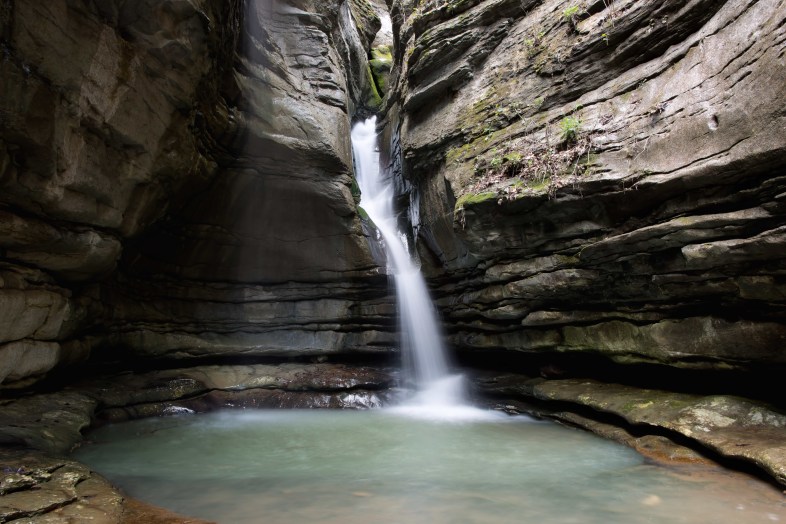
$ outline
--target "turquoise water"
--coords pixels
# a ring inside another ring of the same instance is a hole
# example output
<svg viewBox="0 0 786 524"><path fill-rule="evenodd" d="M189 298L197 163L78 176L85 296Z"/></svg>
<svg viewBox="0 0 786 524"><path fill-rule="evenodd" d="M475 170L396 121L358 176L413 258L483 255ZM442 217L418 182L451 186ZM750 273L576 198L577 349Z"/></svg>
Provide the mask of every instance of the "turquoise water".
<svg viewBox="0 0 786 524"><path fill-rule="evenodd" d="M93 443L79 448L74 457L98 470L131 496L184 514L228 524L257 523L519 523L707 523L786 522L784 499L773 488L743 476L710 474L701 468L674 470L650 464L634 451L583 432L553 424L488 412L476 416L431 420L412 416L406 411L262 411L223 412L135 421L104 427L87 436Z"/></svg>

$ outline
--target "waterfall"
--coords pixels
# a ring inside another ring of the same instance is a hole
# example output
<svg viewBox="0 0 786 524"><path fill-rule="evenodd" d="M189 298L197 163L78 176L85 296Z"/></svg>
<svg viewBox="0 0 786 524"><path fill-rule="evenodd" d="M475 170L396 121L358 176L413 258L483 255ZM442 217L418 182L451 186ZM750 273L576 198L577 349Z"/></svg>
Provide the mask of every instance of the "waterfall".
<svg viewBox="0 0 786 524"><path fill-rule="evenodd" d="M354 125L351 135L357 181L361 191L361 205L375 225L383 240L390 270L394 277L401 323L402 349L406 357L411 359L414 370L414 379L419 391L416 402L425 405L447 406L460 404L462 400L462 377L449 375L446 354L438 326L437 317L424 278L410 256L407 246L406 236L399 231L393 205L394 189L390 177L385 178L380 168L376 130L376 116Z"/></svg>

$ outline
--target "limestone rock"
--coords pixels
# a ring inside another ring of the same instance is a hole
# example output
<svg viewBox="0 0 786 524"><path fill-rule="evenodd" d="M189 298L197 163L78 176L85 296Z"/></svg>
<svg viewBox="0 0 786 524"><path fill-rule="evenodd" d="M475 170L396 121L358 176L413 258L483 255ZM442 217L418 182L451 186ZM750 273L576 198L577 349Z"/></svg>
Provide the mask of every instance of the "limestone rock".
<svg viewBox="0 0 786 524"><path fill-rule="evenodd" d="M683 460L699 460L695 453L712 454L753 463L781 484L786 486L786 449L784 437L786 430L786 415L766 403L728 395L701 395L649 389L585 379L565 379L555 380L533 379L521 375L505 374L484 377L478 380L478 388L499 397L521 399L539 404L525 404L520 410L540 414L582 426L661 458L674 453ZM674 441L691 447L693 454L680 448ZM672 443L652 441L656 437L668 439ZM620 417L620 421L608 415Z"/></svg>
<svg viewBox="0 0 786 524"><path fill-rule="evenodd" d="M85 380L59 392L24 396L0 401L0 444L7 446L25 446L51 453L66 453L83 440L82 431L98 420L106 421L204 411L230 407L305 408L348 408L359 409L383 406L393 400L396 374L391 368L329 363L290 364L217 365L134 373L129 372Z"/></svg>
<svg viewBox="0 0 786 524"><path fill-rule="evenodd" d="M0 450L0 460L4 467L0 475L0 518L5 522L25 523L40 522L63 524L74 522L94 522L98 524L130 524L142 522L153 524L208 524L204 521L178 516L164 510L127 498L103 478L77 462L30 451Z"/></svg>
<svg viewBox="0 0 786 524"><path fill-rule="evenodd" d="M49 394L42 394L11 400L3 400L0 412L0 443L7 445L23 445L51 453L66 453L82 440L81 431L89 426L97 402L84 394L72 391L66 391Z"/></svg>
<svg viewBox="0 0 786 524"><path fill-rule="evenodd" d="M786 431L786 416L766 406L736 397L722 396L706 397L632 388L610 384L602 384L591 381L554 381L535 386L534 395L552 400L572 400L593 408L623 416L629 423L666 428L694 440L726 457L741 458L754 462L782 484L786 484L786 447L783 442Z"/></svg>
<svg viewBox="0 0 786 524"><path fill-rule="evenodd" d="M398 185L418 208L410 213L418 229L419 253L432 282L451 340L460 352L495 349L545 353L578 351L603 354L622 362L658 362L674 366L713 368L783 365L781 326L784 320L784 240L786 179L782 176L786 155L782 105L785 84L773 80L786 74L781 54L783 15L772 2L709 1L644 3L630 1L584 4L572 21L563 16L564 1L512 2L489 0L446 5L398 0L391 9L404 19L398 30L393 83L398 94L388 113L391 131L390 155L401 154L397 174L409 183Z"/></svg>
<svg viewBox="0 0 786 524"><path fill-rule="evenodd" d="M99 323L95 284L115 270L125 242L162 216L169 202L174 204L198 187L214 172L213 159L202 150L198 107L215 105L219 90L209 76L221 76L218 53L231 33L231 14L235 3L177 1L124 3L58 0L44 4L27 1L4 2L2 10L2 59L0 66L0 219L0 300L3 304L0 325L3 357L3 384L28 384L59 364L83 359L90 350L77 338ZM219 23L226 23L227 31L218 31Z"/></svg>
<svg viewBox="0 0 786 524"><path fill-rule="evenodd" d="M228 393L227 400L232 400L231 393L249 390L281 390L289 392L344 393L356 390L385 390L391 388L394 384L391 370L359 366L324 363L315 364L245 365L202 366L137 374L128 374L113 378L93 380L85 383L83 391L100 400L102 410L144 404L173 401L185 401L210 392L223 391Z"/></svg>
<svg viewBox="0 0 786 524"><path fill-rule="evenodd" d="M244 4L238 1L88 2L60 0L43 5L29 1L10 2L3 11L0 117L0 256L10 264L42 272L23 286L0 283L0 342L13 344L3 350L19 362L14 373L3 368L4 383L27 384L56 366L82 359L96 349L159 356L297 355L391 349L393 345L388 289L373 257L352 197L352 161L348 135L352 117L363 111L370 87L367 53L379 25L376 8L364 1L290 3L280 0ZM266 299L246 298L244 287L268 285ZM362 311L370 312L374 319L361 320ZM298 298L310 286L309 299Z"/></svg>
<svg viewBox="0 0 786 524"><path fill-rule="evenodd" d="M25 340L0 345L0 382L17 382L21 380L41 375L55 367L59 360L60 346L54 342L45 342Z"/></svg>

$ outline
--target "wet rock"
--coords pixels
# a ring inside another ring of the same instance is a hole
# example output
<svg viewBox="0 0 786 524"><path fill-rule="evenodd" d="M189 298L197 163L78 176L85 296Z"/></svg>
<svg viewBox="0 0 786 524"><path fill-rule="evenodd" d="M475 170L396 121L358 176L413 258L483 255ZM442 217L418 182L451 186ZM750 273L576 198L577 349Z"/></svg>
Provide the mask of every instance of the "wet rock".
<svg viewBox="0 0 786 524"><path fill-rule="evenodd" d="M0 445L22 445L52 453L68 452L82 440L82 432L98 419L104 421L209 411L217 409L238 407L259 408L340 408L363 409L380 407L391 402L395 395L396 371L390 368L328 363L286 363L277 365L246 365L204 366L137 373L129 373L88 380L55 393L31 395L0 401Z"/></svg>
<svg viewBox="0 0 786 524"><path fill-rule="evenodd" d="M102 410L99 414L101 422L115 422L148 417L203 413L223 409L365 409L379 408L391 403L396 397L391 391L371 391L360 389L349 391L323 392L318 391L310 392L281 390L252 389L237 391L210 391L193 398L172 401L154 402Z"/></svg>
<svg viewBox="0 0 786 524"><path fill-rule="evenodd" d="M100 400L102 407L117 407L136 404L195 397L199 394L218 390L230 392L238 392L246 390L276 390L310 392L342 392L356 390L385 390L394 386L393 370L385 368L327 363L307 364L292 364L274 365L240 365L206 366L123 375L103 380L87 381L80 390Z"/></svg>
<svg viewBox="0 0 786 524"><path fill-rule="evenodd" d="M10 268L0 279L0 341L3 345L2 386L20 388L46 376L49 372L108 348L174 358L238 355L286 356L361 351L389 351L394 345L392 306L387 284L373 257L356 209L349 138L350 119L363 111L371 89L367 53L380 23L376 8L364 0L333 4L319 0L292 5L279 1L248 4L210 0L130 5L59 0L43 6L30 1L12 2L3 11L2 101L0 109L0 255Z"/></svg>
<svg viewBox="0 0 786 524"><path fill-rule="evenodd" d="M481 387L497 395L513 395L545 402L544 410L557 418L568 421L642 449L646 454L653 444L653 439L641 440L644 436L663 437L681 443L692 443L692 447L700 452L704 450L729 459L739 459L754 464L781 484L786 484L786 415L764 403L729 395L706 395L679 393L662 390L647 389L583 379L543 380L510 375L487 380ZM627 436L613 428L622 426L637 433L638 437ZM660 440L655 447L655 454L663 453ZM621 422L608 419L609 414L620 418Z"/></svg>
<svg viewBox="0 0 786 524"><path fill-rule="evenodd" d="M0 518L5 522L41 522L64 523L78 520L105 523L120 522L122 511L123 497L103 479L77 462L61 459L54 459L38 453L1 450L0 457L3 467L0 494Z"/></svg>
<svg viewBox="0 0 786 524"><path fill-rule="evenodd" d="M2 400L2 410L0 410L0 443L7 445L22 445L52 453L66 453L82 440L81 431L89 427L97 401L87 395L73 391L63 391L57 393L33 395L11 400Z"/></svg>
<svg viewBox="0 0 786 524"><path fill-rule="evenodd" d="M36 452L0 450L0 518L1 522L66 524L76 522L94 522L99 524L136 523L142 522L154 524L208 524L204 521L178 516L167 511L127 498L100 476L79 463L61 458L56 458Z"/></svg>

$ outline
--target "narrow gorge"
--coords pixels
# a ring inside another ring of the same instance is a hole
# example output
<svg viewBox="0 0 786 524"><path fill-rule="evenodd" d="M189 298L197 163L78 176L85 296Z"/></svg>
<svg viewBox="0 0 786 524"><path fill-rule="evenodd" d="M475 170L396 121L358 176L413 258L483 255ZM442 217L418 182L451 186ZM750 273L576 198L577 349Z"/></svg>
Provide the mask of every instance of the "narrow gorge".
<svg viewBox="0 0 786 524"><path fill-rule="evenodd" d="M95 472L67 455L92 427L138 418L238 408L380 408L402 396L400 334L396 298L375 224L362 205L349 135L353 124L375 115L382 166L393 185L397 223L430 288L452 362L465 374L474 402L503 412L556 420L625 444L657 462L716 462L786 489L786 407L779 382L786 362L786 0L569 0L261 0L0 0L0 522L194 522L129 498Z"/></svg>

